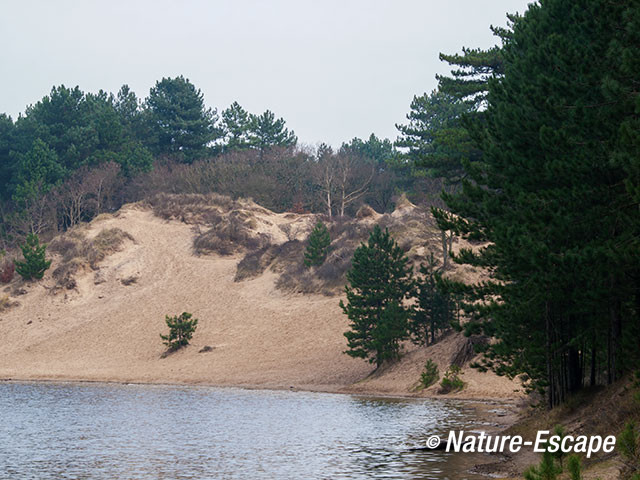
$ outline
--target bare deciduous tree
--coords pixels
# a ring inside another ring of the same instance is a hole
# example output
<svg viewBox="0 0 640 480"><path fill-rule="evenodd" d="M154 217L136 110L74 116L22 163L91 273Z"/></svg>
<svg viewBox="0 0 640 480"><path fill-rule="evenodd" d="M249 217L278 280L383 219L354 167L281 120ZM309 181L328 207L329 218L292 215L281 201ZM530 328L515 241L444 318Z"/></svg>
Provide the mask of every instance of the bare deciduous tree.
<svg viewBox="0 0 640 480"><path fill-rule="evenodd" d="M339 196L339 213L342 218L344 216L346 206L357 200L366 194L375 172L375 167L360 156L347 152L339 152L336 156L337 180Z"/></svg>

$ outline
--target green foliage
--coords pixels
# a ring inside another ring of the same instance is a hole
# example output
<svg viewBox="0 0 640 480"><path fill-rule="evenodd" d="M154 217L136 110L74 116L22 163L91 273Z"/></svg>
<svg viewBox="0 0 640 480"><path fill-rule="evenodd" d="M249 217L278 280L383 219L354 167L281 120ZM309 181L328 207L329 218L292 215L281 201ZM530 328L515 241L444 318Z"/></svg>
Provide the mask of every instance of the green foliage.
<svg viewBox="0 0 640 480"><path fill-rule="evenodd" d="M347 151L353 154L358 155L368 160L382 168L387 167L388 163L395 157L397 153L392 143L389 139L381 139L372 133L366 141L356 137L350 141L343 143L339 150L343 151Z"/></svg>
<svg viewBox="0 0 640 480"><path fill-rule="evenodd" d="M24 257L24 261L15 261L16 271L20 275L26 280L38 279L42 279L45 271L51 266L51 260L46 260L46 244L40 244L37 234L29 234L26 238L25 244L20 246Z"/></svg>
<svg viewBox="0 0 640 480"><path fill-rule="evenodd" d="M439 378L439 371L436 363L429 359L425 363L424 369L420 377L420 384L422 388L427 388L434 384Z"/></svg>
<svg viewBox="0 0 640 480"><path fill-rule="evenodd" d="M459 391L463 389L465 384L464 383L460 376L462 374L460 366L454 365L449 365L451 366L447 369L441 382L441 393L447 393Z"/></svg>
<svg viewBox="0 0 640 480"><path fill-rule="evenodd" d="M481 153L473 143L467 130L462 124L463 116L472 112L472 106L451 96L438 91L414 97L411 106L411 110L407 116L408 124L404 125L396 125L401 134L396 143L396 147L407 148L405 158L419 170L425 170L431 177L444 177L450 185L459 183L464 176L463 163L480 160Z"/></svg>
<svg viewBox="0 0 640 480"><path fill-rule="evenodd" d="M563 449L559 449L551 454L554 456L554 457L559 463L562 469L565 454L566 453L561 450ZM554 428L554 435L559 437L560 439L564 438L565 434L564 427L561 425L556 425Z"/></svg>
<svg viewBox="0 0 640 480"><path fill-rule="evenodd" d="M415 343L426 345L435 343L438 332L447 329L451 320L453 304L448 293L442 291L438 284L440 277L433 254L431 254L425 264L421 266L420 272L422 276L416 282L417 305L413 312L409 328Z"/></svg>
<svg viewBox="0 0 640 480"><path fill-rule="evenodd" d="M284 119L280 118L276 119L274 113L267 109L262 115L250 115L248 129L248 134L249 144L260 151L261 158L266 150L272 147L284 147L295 146L297 142L297 138L294 132L290 131L286 128Z"/></svg>
<svg viewBox="0 0 640 480"><path fill-rule="evenodd" d="M251 144L249 133L251 126L251 118L248 112L236 102L233 102L230 107L223 111L221 115L222 123L221 127L224 141L224 151L249 148Z"/></svg>
<svg viewBox="0 0 640 480"><path fill-rule="evenodd" d="M171 317L167 315L165 318L166 323L170 330L168 335L159 334L164 344L167 346L169 351L174 351L188 345L196 329L198 323L198 319L192 319L192 313L183 312L181 315Z"/></svg>
<svg viewBox="0 0 640 480"><path fill-rule="evenodd" d="M633 421L628 421L621 433L618 435L616 444L618 450L628 464L635 468L640 469L640 433L635 422Z"/></svg>
<svg viewBox="0 0 640 480"><path fill-rule="evenodd" d="M556 480L559 474L562 473L562 470L551 453L545 450L543 457L539 466L530 466L524 473L525 480Z"/></svg>
<svg viewBox="0 0 640 480"><path fill-rule="evenodd" d="M436 214L440 228L453 230L467 238L485 240L487 245L477 250L462 249L455 261L488 269L493 279L469 286L466 304L472 306L471 323L497 339L486 350L486 364L498 373L511 376L525 374L531 389L546 390L550 406L560 403L584 385L583 365L593 364L594 372L611 382L637 358L639 332L638 289L628 278L639 278L640 220L637 209L640 173L637 154L640 137L637 114L637 87L630 72L638 70L637 56L631 54L638 40L638 13L631 5L598 0L585 5L565 0L552 0L531 4L523 17L514 20L512 30L502 33L501 75L487 83L486 109L478 119L464 123L482 154L481 162L464 162L466 178L459 193L443 195L450 211Z"/></svg>
<svg viewBox="0 0 640 480"><path fill-rule="evenodd" d="M17 184L15 188L13 199L18 205L24 205L30 200L38 198L41 194L46 193L49 189L60 181L65 175L64 167L60 163L57 154L42 140L36 138L31 148L26 154L16 154L17 161L14 180Z"/></svg>
<svg viewBox="0 0 640 480"><path fill-rule="evenodd" d="M203 94L187 79L182 76L172 78L162 78L151 90L146 103L150 128L153 138L153 152L159 155L167 155L189 164L196 158L205 156L208 152L207 146L221 135L215 127L216 118L216 112L205 107Z"/></svg>
<svg viewBox="0 0 640 480"><path fill-rule="evenodd" d="M4 114L0 114L0 199L7 198L10 196L10 184L13 168L13 164L11 156L12 146L15 142L15 126L11 117L3 113Z"/></svg>
<svg viewBox="0 0 640 480"><path fill-rule="evenodd" d="M330 234L327 228L323 222L318 221L311 233L309 237L308 244L304 256L304 265L308 267L322 265L328 253L331 242Z"/></svg>
<svg viewBox="0 0 640 480"><path fill-rule="evenodd" d="M354 253L351 268L347 274L348 284L345 288L348 303L340 302L340 307L350 320L350 330L344 334L347 339L348 350L344 353L357 358L366 358L379 368L384 361L398 359L400 352L400 342L408 337L407 329L411 311L405 304L413 289L412 271L402 250L392 238L386 229L384 233L377 224L370 235L367 244L362 244Z"/></svg>
<svg viewBox="0 0 640 480"><path fill-rule="evenodd" d="M582 469L581 460L578 455L573 454L568 457L567 464L567 469L569 473L570 480L582 480Z"/></svg>

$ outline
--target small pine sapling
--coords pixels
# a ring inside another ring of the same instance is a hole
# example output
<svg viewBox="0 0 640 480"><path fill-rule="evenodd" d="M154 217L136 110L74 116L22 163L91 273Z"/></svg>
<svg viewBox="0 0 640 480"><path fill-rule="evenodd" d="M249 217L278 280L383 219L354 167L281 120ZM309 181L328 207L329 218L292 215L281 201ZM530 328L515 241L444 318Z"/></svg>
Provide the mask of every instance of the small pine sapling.
<svg viewBox="0 0 640 480"><path fill-rule="evenodd" d="M26 280L38 279L42 279L45 271L51 266L51 260L46 260L46 244L40 244L37 234L29 234L26 238L25 244L20 246L24 257L24 261L15 261L15 270Z"/></svg>
<svg viewBox="0 0 640 480"><path fill-rule="evenodd" d="M181 315L171 317L167 315L165 318L166 323L170 330L168 335L159 334L164 343L167 346L169 351L175 351L189 344L198 323L198 319L192 319L192 313L183 312Z"/></svg>
<svg viewBox="0 0 640 480"><path fill-rule="evenodd" d="M319 266L324 262L328 253L331 240L329 232L323 222L318 221L311 233L309 237L308 244L304 256L304 264L306 267Z"/></svg>

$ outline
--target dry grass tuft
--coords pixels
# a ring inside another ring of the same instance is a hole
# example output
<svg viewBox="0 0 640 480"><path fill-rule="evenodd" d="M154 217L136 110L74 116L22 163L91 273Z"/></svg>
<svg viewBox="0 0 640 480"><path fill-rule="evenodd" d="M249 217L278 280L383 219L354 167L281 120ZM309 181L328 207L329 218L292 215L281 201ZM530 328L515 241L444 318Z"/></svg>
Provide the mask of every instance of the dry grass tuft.
<svg viewBox="0 0 640 480"><path fill-rule="evenodd" d="M414 208L416 207L407 197L405 193L402 193L397 199L395 202L395 206L396 210L402 209L405 208Z"/></svg>
<svg viewBox="0 0 640 480"><path fill-rule="evenodd" d="M49 245L49 250L60 255L62 259L53 271L53 276L56 281L56 287L70 289L76 288L75 274L88 268L96 270L100 262L110 255L120 250L126 240L134 240L130 234L118 228L108 228L99 232L93 239L89 240L78 230L70 231L63 235L56 237Z"/></svg>
<svg viewBox="0 0 640 480"><path fill-rule="evenodd" d="M363 204L358 210L356 213L355 217L359 219L374 217L378 215L378 213L371 207L369 205Z"/></svg>
<svg viewBox="0 0 640 480"><path fill-rule="evenodd" d="M268 235L254 232L256 221L247 211L235 210L225 216L216 218L215 222L210 223L211 227L209 230L196 236L194 240L193 245L195 252L200 255L205 254L216 253L222 255L231 255L242 250L255 251L269 246L270 244Z"/></svg>
<svg viewBox="0 0 640 480"><path fill-rule="evenodd" d="M119 228L112 228L108 229L105 229L98 233L89 243L89 247L86 253L86 257L92 269L96 269L98 263L108 256L120 250L125 240L135 241L134 239L129 233L124 231Z"/></svg>
<svg viewBox="0 0 640 480"><path fill-rule="evenodd" d="M15 306L17 306L20 304L17 302L13 302L9 296L10 295L5 295L0 297L0 312L3 312Z"/></svg>

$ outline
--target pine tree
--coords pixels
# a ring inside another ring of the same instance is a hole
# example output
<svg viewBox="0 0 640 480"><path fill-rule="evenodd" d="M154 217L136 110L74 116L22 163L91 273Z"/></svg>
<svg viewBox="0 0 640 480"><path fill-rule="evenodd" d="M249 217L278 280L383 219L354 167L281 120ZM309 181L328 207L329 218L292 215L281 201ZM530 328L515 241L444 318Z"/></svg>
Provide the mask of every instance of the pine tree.
<svg viewBox="0 0 640 480"><path fill-rule="evenodd" d="M241 106L237 102L233 102L230 107L223 111L221 115L222 120L221 124L222 132L224 136L224 141L223 150L226 151L249 148L250 146L249 132L251 119L249 113Z"/></svg>
<svg viewBox="0 0 640 480"><path fill-rule="evenodd" d="M182 161L189 163L195 159L206 154L208 145L218 137L220 133L215 126L217 116L215 110L205 108L203 93L188 80L181 76L174 78L164 78L152 88L146 101L147 115L152 135L155 137L153 148L155 154L170 155Z"/></svg>
<svg viewBox="0 0 640 480"><path fill-rule="evenodd" d="M308 267L322 265L327 256L331 240L329 231L322 221L318 221L311 233L309 237L308 244L304 256L304 265Z"/></svg>
<svg viewBox="0 0 640 480"><path fill-rule="evenodd" d="M404 125L396 125L401 134L395 146L408 149L404 156L416 169L415 174L420 175L423 171L435 178L443 178L447 184L457 186L466 175L465 166L481 160L483 154L470 135L469 129L471 125L482 121L490 80L500 78L504 73L504 56L501 44L485 50L464 48L462 54L440 54L440 59L455 67L449 76L437 74L438 88L430 93L414 97L407 117L408 123ZM510 38L510 30L492 27L492 32L504 42ZM516 15L507 15L512 25L516 23L520 17Z"/></svg>
<svg viewBox="0 0 640 480"><path fill-rule="evenodd" d="M472 140L467 130L462 123L463 116L473 112L473 106L469 103L461 101L450 95L438 91L434 91L429 94L414 97L410 107L411 111L407 115L408 124L397 124L396 128L400 131L400 136L396 142L396 146L407 150L404 156L419 171L423 171L435 178L444 178L448 184L458 184L465 175L463 167L464 163L478 161L481 157L481 153Z"/></svg>
<svg viewBox="0 0 640 480"><path fill-rule="evenodd" d="M192 319L192 313L184 312L178 316L165 316L165 321L170 330L168 335L159 334L161 338L170 351L174 351L188 345L198 324L198 319Z"/></svg>
<svg viewBox="0 0 640 480"><path fill-rule="evenodd" d="M285 121L281 118L276 119L274 113L267 109L262 115L250 115L249 130L249 141L252 146L260 151L260 158L263 158L265 151L271 147L284 147L295 146L297 142L297 137L293 131L289 131L285 126Z"/></svg>
<svg viewBox="0 0 640 480"><path fill-rule="evenodd" d="M415 343L426 345L432 344L436 342L437 333L447 328L451 319L452 308L450 299L448 294L440 289L438 283L439 277L434 256L431 254L427 261L420 269L422 276L416 283L417 308L414 309L409 328Z"/></svg>
<svg viewBox="0 0 640 480"><path fill-rule="evenodd" d="M346 274L349 285L345 287L347 303L340 301L340 307L350 320L350 330L344 334L347 339L348 350L344 352L353 357L366 359L380 367L385 360L398 359L400 352L400 342L408 337L408 323L412 309L404 304L413 291L412 270L404 253L387 231L383 232L377 224L369 237L367 244L362 244L354 253L351 270Z"/></svg>
<svg viewBox="0 0 640 480"><path fill-rule="evenodd" d="M466 236L488 241L486 246L476 251L462 250L456 261L490 269L494 280L472 286L467 304L476 306L471 322L496 338L486 353L487 365L499 373L510 375L526 374L531 387L547 391L549 405L557 405L584 384L590 362L592 384L600 372L614 381L631 349L623 353L623 338L636 338L640 331L638 210L629 187L637 158L624 126L636 123L637 82L631 74L634 62L621 62L620 50L629 52L637 39L637 18L625 4L601 0L585 3L562 0L547 0L531 5L525 15L517 21L503 48L504 77L490 81L483 123L472 126L472 133L484 155L481 163L468 168L469 180L464 182L461 195L444 195L455 217L441 211L436 213L441 228L452 228Z"/></svg>
<svg viewBox="0 0 640 480"><path fill-rule="evenodd" d="M45 271L51 266L51 260L46 260L46 244L40 244L37 234L29 234L26 238L26 242L20 247L24 257L24 261L15 261L16 268L16 272L22 276L25 280L38 279L42 279Z"/></svg>

